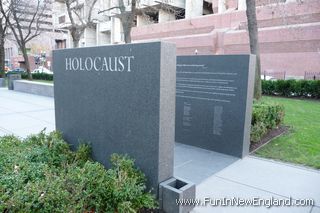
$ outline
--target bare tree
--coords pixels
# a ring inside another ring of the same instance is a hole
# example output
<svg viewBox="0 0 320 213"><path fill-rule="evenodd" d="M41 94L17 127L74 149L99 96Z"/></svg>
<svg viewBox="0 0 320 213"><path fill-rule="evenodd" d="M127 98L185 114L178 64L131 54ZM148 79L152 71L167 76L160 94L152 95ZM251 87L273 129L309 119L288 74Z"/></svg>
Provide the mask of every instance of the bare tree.
<svg viewBox="0 0 320 213"><path fill-rule="evenodd" d="M129 2L130 8L130 10L127 10L123 0L118 0L118 5L111 7L105 10L99 11L98 14L113 10L121 12L120 13L115 15L118 19L119 17L122 26L124 35L124 39L125 43L131 43L131 30L134 24L134 22L137 10L137 0L131 0L131 2Z"/></svg>
<svg viewBox="0 0 320 213"><path fill-rule="evenodd" d="M118 5L116 5L105 10L100 11L97 13L103 13L108 11L112 11L114 15L110 15L119 18L122 26L124 37L124 42L127 43L131 43L132 39L131 38L131 31L135 24L136 15L141 15L147 20L145 21L153 22L148 14L153 14L158 10L151 7L146 6L148 5L141 5L141 1L139 0L129 0L127 6L125 5L124 0L117 0ZM158 5L161 6L157 9L160 9L168 11L172 13L176 16L178 17L182 14L182 10L178 11L172 9L172 8L167 0L158 0L160 1L155 1L160 4ZM142 10L142 6L144 6L143 8Z"/></svg>
<svg viewBox="0 0 320 213"><path fill-rule="evenodd" d="M258 38L258 30L256 12L256 1L254 0L246 0L247 7L246 14L247 18L249 35L250 45L250 51L251 53L256 55L256 66L255 77L254 94L254 98L258 100L261 98L261 71L260 56L260 52Z"/></svg>
<svg viewBox="0 0 320 213"><path fill-rule="evenodd" d="M89 8L85 11L84 3L81 3L77 0L65 0L65 2L68 14L71 24L69 28L73 41L73 47L79 47L79 43L82 35L87 27L92 27L94 24L92 17L92 13L95 5L97 2L97 0L86 0L86 4Z"/></svg>
<svg viewBox="0 0 320 213"><path fill-rule="evenodd" d="M29 80L33 79L32 78L28 56L27 51L27 45L31 40L40 35L42 31L41 25L47 17L44 13L48 5L48 1L44 0L38 0L34 2L31 2L27 0L2 0L1 8L1 12L3 16L4 16L10 27L11 33L13 34L16 41L22 53L27 71ZM10 11L10 16L6 15L4 6Z"/></svg>
<svg viewBox="0 0 320 213"><path fill-rule="evenodd" d="M119 17L123 28L124 38L125 43L131 43L131 30L133 26L133 22L136 15L136 0L131 0L131 9L129 12L127 11L123 0L119 0L119 9L121 14Z"/></svg>
<svg viewBox="0 0 320 213"><path fill-rule="evenodd" d="M5 46L4 48L5 38L7 33L8 23L5 17L6 16L9 16L9 10L5 10L5 16L1 13L0 16L0 78L3 77L4 77L5 73ZM2 4L2 0L0 0L1 6Z"/></svg>

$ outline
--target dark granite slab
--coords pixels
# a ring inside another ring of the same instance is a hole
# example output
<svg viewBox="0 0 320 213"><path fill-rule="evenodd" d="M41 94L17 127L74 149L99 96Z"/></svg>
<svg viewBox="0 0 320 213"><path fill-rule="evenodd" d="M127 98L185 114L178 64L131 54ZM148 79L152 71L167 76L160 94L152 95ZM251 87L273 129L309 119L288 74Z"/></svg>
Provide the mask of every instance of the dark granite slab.
<svg viewBox="0 0 320 213"><path fill-rule="evenodd" d="M238 157L242 157L248 154L249 150L251 117L255 64L255 57L251 55L221 55L217 56L177 56L177 63L176 114L176 142L194 146Z"/></svg>
<svg viewBox="0 0 320 213"><path fill-rule="evenodd" d="M55 92L56 128L62 132L65 139L75 148L81 143L87 142L91 143L93 151L93 158L101 162L106 166L110 166L109 160L112 153L128 154L136 160L136 164L146 175L148 179L148 186L153 188L157 192L159 183L173 176L173 165L175 118L175 104L176 64L175 45L168 43L155 42L149 43L118 45L58 50L53 53L53 63Z"/></svg>

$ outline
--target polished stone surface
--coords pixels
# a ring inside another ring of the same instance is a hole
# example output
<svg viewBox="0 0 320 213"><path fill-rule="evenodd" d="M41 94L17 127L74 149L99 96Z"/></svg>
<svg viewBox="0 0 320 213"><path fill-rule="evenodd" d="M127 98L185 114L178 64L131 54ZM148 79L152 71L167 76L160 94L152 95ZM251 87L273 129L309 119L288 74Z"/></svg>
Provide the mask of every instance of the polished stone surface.
<svg viewBox="0 0 320 213"><path fill-rule="evenodd" d="M137 166L145 173L148 180L148 186L157 191L159 183L173 176L173 172L175 104L176 64L175 45L162 42L103 46L86 48L66 49L54 51L53 60L55 98L56 128L62 132L65 139L75 148L81 143L91 143L94 158L108 167L110 166L110 156L114 153L124 153L135 159Z"/></svg>
<svg viewBox="0 0 320 213"><path fill-rule="evenodd" d="M253 94L253 90L255 66L255 56L251 55L198 55L196 56L177 56L177 63L176 117L176 142L194 146L238 157L244 157L249 153L250 135Z"/></svg>

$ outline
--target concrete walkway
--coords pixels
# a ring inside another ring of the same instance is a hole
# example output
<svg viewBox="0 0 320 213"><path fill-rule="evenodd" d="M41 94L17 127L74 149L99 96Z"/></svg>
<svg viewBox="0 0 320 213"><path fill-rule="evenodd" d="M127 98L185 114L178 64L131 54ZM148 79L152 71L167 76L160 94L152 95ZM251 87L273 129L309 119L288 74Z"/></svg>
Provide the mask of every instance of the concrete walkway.
<svg viewBox="0 0 320 213"><path fill-rule="evenodd" d="M272 197L276 199L285 199L292 198L293 200L310 198L314 200L316 206L296 207L298 206L284 207L273 207L269 208L263 207L212 207L208 206L204 207L196 207L193 212L196 213L207 213L211 212L228 213L234 212L253 213L257 212L288 213L320 213L320 171L269 160L250 156L236 162L210 177L197 186L197 197L200 198L208 197L213 198L235 197L248 199L256 197L257 198L269 199Z"/></svg>
<svg viewBox="0 0 320 213"><path fill-rule="evenodd" d="M259 212L320 213L320 170L315 170L293 165L250 156L243 159L239 159L214 152L180 144L176 144L175 151L175 176L180 177L197 183L197 197L203 202L205 198L216 199L230 198L249 199L257 198L266 199L285 199L292 198L292 200L311 198L315 201L315 206L311 206L299 207L295 206L287 207L255 207L251 206L241 207L230 206L226 207L209 205L203 206L198 206L191 212L196 213L218 212L221 213L232 213L242 212L246 213L255 212ZM33 133L37 133L45 128L49 131L55 130L54 106L53 99L39 96L11 91L4 88L0 88L0 136L8 134L13 134L23 138Z"/></svg>
<svg viewBox="0 0 320 213"><path fill-rule="evenodd" d="M12 91L10 91L5 88L0 88L0 136L8 134L13 134L20 137L25 137L33 133L38 133L45 128L46 128L48 132L55 130L54 103L53 98L51 98L29 94Z"/></svg>

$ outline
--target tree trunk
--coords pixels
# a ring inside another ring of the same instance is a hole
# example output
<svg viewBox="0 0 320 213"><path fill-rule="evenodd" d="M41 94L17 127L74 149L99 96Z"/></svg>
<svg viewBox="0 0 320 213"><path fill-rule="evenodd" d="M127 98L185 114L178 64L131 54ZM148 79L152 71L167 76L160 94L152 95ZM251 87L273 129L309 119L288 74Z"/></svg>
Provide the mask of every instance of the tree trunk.
<svg viewBox="0 0 320 213"><path fill-rule="evenodd" d="M6 27L7 22L6 22L4 17L2 16L0 19L0 78L4 78L5 76L5 46L4 48L5 43Z"/></svg>
<svg viewBox="0 0 320 213"><path fill-rule="evenodd" d="M79 47L80 39L76 40L77 39L73 39L73 46L74 48L78 48Z"/></svg>
<svg viewBox="0 0 320 213"><path fill-rule="evenodd" d="M254 94L254 98L258 100L261 98L261 73L260 56L260 52L258 40L258 30L256 14L256 5L255 0L246 0L247 8L246 12L247 18L249 35L250 43L250 53L255 54L257 59L256 64L255 79Z"/></svg>
<svg viewBox="0 0 320 213"><path fill-rule="evenodd" d="M120 6L121 16L120 20L122 25L124 35L124 39L125 43L130 43L132 42L131 37L131 31L136 13L136 0L132 0L131 3L131 12L129 13L126 12L124 5L123 0L121 0L119 3Z"/></svg>
<svg viewBox="0 0 320 213"><path fill-rule="evenodd" d="M2 36L0 36L0 78L6 77L5 76L5 54L4 41L4 37Z"/></svg>
<svg viewBox="0 0 320 213"><path fill-rule="evenodd" d="M256 67L254 87L254 97L257 101L258 100L261 98L262 94L262 90L261 75L261 69L260 54L257 54L256 57Z"/></svg>
<svg viewBox="0 0 320 213"><path fill-rule="evenodd" d="M86 27L81 26L83 27L77 26L79 27L72 27L70 30L71 35L73 42L73 46L74 48L78 48L79 46L81 37L84 32L85 28Z"/></svg>
<svg viewBox="0 0 320 213"><path fill-rule="evenodd" d="M21 49L23 54L24 62L25 60L25 64L27 71L29 81L30 80L32 80L32 76L31 72L30 65L28 57L27 52L25 45L22 45Z"/></svg>
<svg viewBox="0 0 320 213"><path fill-rule="evenodd" d="M132 26L131 23L126 22L122 22L124 37L125 44L126 43L131 43L131 30Z"/></svg>

